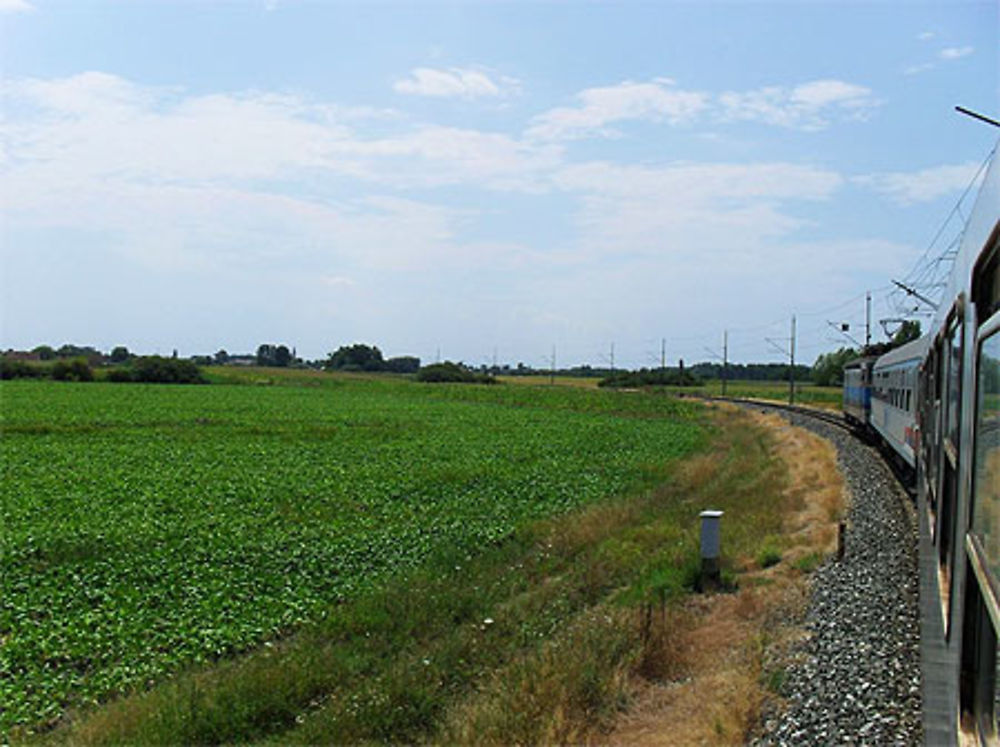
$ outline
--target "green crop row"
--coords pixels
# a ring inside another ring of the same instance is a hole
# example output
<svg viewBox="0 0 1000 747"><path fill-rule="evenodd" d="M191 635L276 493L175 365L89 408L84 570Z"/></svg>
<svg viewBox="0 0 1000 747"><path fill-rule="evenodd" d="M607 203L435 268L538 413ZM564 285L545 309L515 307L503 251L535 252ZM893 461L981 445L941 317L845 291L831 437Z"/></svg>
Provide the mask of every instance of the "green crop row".
<svg viewBox="0 0 1000 747"><path fill-rule="evenodd" d="M322 615L330 605L418 563L443 546L478 552L505 540L519 524L650 484L663 474L664 463L698 448L705 436L695 407L667 397L563 388L428 386L405 381L340 379L313 386L127 386L21 381L0 383L0 736L16 725L37 725L59 716L64 709L144 686L189 665L246 650Z"/></svg>

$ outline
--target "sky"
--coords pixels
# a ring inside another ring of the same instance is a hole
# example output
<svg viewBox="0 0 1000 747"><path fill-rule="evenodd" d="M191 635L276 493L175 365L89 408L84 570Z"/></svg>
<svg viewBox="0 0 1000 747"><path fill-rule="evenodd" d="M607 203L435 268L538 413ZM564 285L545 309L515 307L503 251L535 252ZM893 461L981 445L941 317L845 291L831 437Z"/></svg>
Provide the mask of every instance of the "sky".
<svg viewBox="0 0 1000 747"><path fill-rule="evenodd" d="M893 279L927 284L927 263L947 251L975 197L975 176L997 142L997 129L954 112L955 105L1000 116L1000 23L996 2L311 2L280 0L142 2L0 0L0 349L73 344L180 355L254 352L260 343L285 344L312 360L354 341L378 345L384 354L545 367L582 364L637 368L720 357L726 332L730 361L787 361L794 314L796 360L804 363L850 342L838 329L863 342L866 292L872 292L873 342L922 304L893 289Z"/></svg>

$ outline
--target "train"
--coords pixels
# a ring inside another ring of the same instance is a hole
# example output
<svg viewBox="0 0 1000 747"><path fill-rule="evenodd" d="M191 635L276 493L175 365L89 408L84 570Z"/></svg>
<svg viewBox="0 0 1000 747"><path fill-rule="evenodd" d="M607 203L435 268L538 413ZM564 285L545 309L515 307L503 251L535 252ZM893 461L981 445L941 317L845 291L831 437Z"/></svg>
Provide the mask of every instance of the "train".
<svg viewBox="0 0 1000 747"><path fill-rule="evenodd" d="M862 357L844 367L844 418L882 444L908 470L914 484L919 532L922 690L925 743L930 744L1000 744L1000 662L997 657L1000 634L1000 167L995 156L987 169L959 245L942 299L926 335L879 357Z"/></svg>
<svg viewBox="0 0 1000 747"><path fill-rule="evenodd" d="M930 335L925 335L877 357L869 356L859 358L847 364L844 369L843 416L866 440L877 442L895 460L906 480L915 481L920 430L918 420L918 381L919 369L930 346Z"/></svg>

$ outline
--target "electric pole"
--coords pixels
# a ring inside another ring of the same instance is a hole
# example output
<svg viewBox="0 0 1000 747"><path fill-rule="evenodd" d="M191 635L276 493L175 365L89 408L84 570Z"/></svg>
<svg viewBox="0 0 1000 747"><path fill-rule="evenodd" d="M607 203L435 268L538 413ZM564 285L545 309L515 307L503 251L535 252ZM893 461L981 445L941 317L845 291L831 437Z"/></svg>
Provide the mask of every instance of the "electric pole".
<svg viewBox="0 0 1000 747"><path fill-rule="evenodd" d="M614 358L614 342L612 342L610 346L610 364L612 375L615 369Z"/></svg>
<svg viewBox="0 0 1000 747"><path fill-rule="evenodd" d="M866 326L865 349L866 354L867 350L870 346L871 342L871 293L866 291Z"/></svg>
<svg viewBox="0 0 1000 747"><path fill-rule="evenodd" d="M664 377L666 372L665 357L665 338L661 338L661 373Z"/></svg>
<svg viewBox="0 0 1000 747"><path fill-rule="evenodd" d="M554 385L554 381L556 368L556 346L553 344L552 349L551 366L550 381L550 385Z"/></svg>
<svg viewBox="0 0 1000 747"><path fill-rule="evenodd" d="M788 356L790 361L789 374L789 404L794 404L794 398L795 394L794 383L795 350L796 336L796 317L792 314L791 323L791 334L790 338L784 338L781 342L789 342L789 348L784 347L777 341L770 338L764 338L776 351Z"/></svg>
<svg viewBox="0 0 1000 747"><path fill-rule="evenodd" d="M727 392L727 379L728 357L728 330L724 330L723 358L722 379L722 396L725 397Z"/></svg>
<svg viewBox="0 0 1000 747"><path fill-rule="evenodd" d="M795 397L794 375L795 361L796 329L796 320L795 315L792 315L791 324L790 353L790 360L789 383L790 387L789 392L789 403L794 405Z"/></svg>

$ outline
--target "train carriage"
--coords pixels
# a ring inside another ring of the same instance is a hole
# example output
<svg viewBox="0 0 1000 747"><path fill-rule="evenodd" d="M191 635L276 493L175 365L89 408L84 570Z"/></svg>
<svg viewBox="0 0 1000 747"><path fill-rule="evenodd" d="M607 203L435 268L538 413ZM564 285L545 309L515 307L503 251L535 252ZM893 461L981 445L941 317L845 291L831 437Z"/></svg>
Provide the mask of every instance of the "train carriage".
<svg viewBox="0 0 1000 747"><path fill-rule="evenodd" d="M926 354L930 340L929 336L925 336L894 349L876 360L872 368L870 426L889 447L911 468L915 468L919 437L919 429L916 415L918 406L917 393L918 370Z"/></svg>
<svg viewBox="0 0 1000 747"><path fill-rule="evenodd" d="M917 414L922 438L917 453L918 507L921 523L921 630L923 659L925 738L928 743L998 744L998 632L1000 628L1000 219L1000 168L995 157L987 172L957 254L947 288L932 327L927 353L919 368Z"/></svg>

